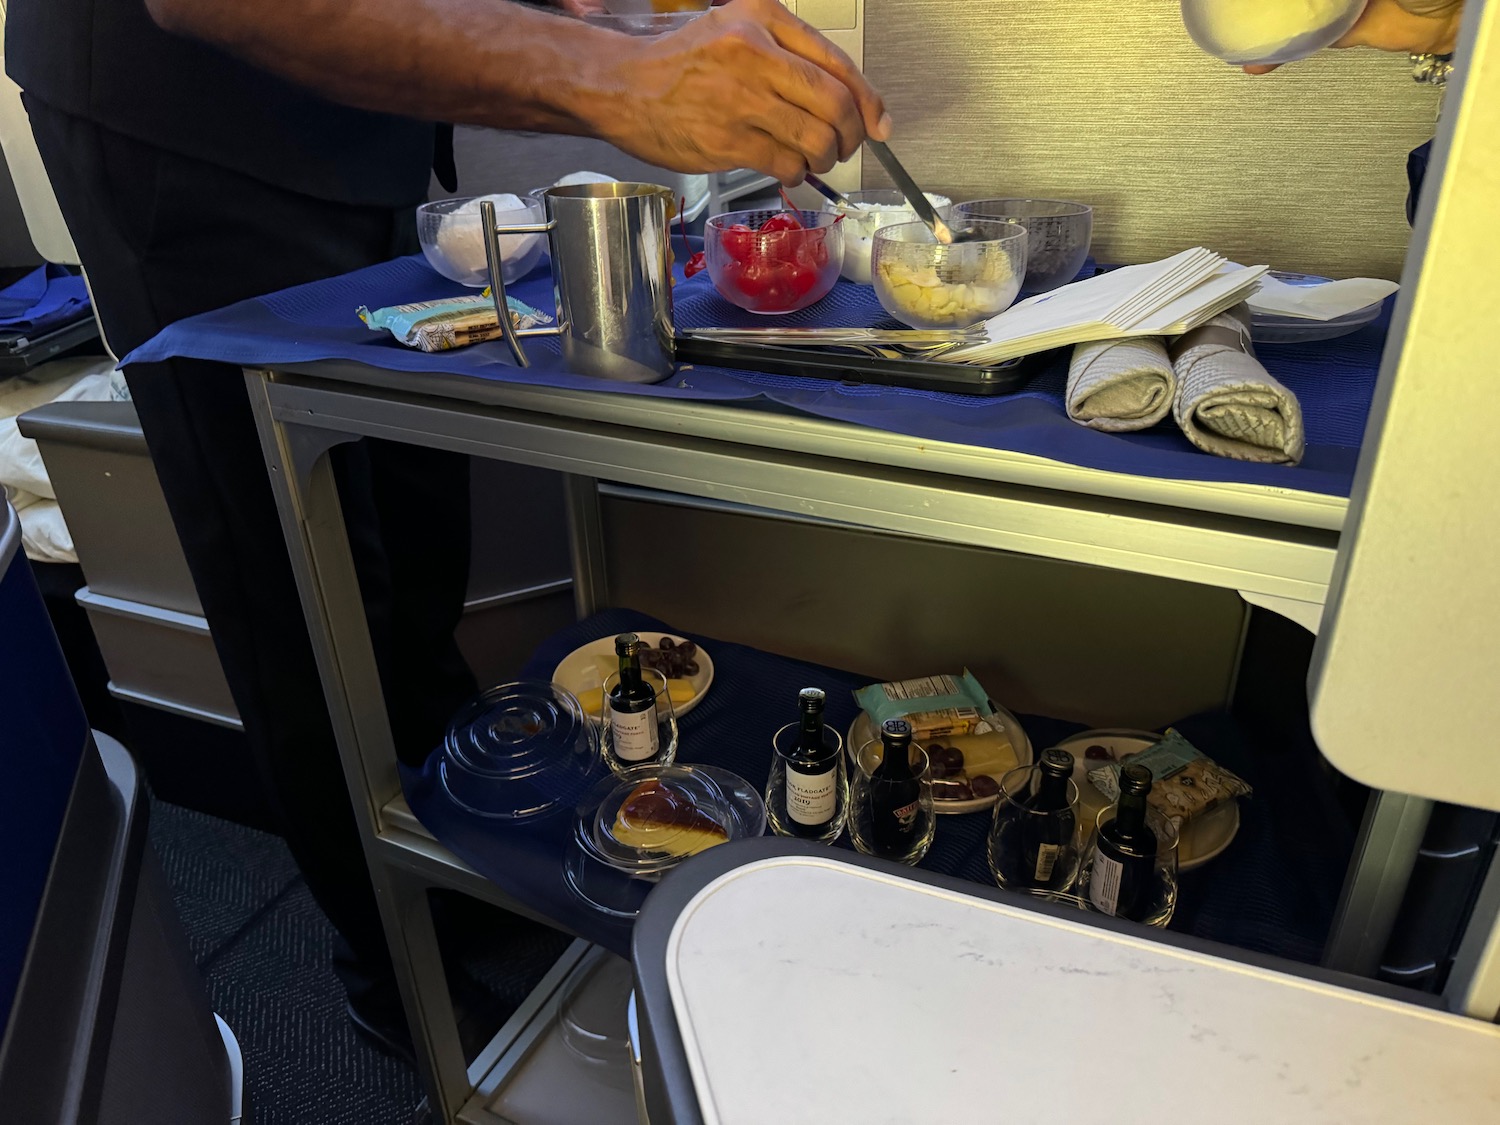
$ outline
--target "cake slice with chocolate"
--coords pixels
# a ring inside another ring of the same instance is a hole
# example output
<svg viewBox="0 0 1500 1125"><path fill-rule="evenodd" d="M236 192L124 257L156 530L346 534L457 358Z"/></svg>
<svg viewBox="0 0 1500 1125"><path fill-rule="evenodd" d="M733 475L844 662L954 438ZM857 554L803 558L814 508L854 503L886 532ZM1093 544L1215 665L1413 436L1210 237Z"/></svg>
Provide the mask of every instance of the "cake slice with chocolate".
<svg viewBox="0 0 1500 1125"><path fill-rule="evenodd" d="M685 796L655 778L638 784L622 803L611 830L613 838L623 845L685 858L728 840L727 833L719 823L699 809Z"/></svg>

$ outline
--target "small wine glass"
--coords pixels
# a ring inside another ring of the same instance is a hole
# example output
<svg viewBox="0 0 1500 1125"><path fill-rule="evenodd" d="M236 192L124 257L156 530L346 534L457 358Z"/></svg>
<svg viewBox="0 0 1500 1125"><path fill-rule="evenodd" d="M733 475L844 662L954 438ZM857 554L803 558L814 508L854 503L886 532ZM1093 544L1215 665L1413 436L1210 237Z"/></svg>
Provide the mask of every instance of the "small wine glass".
<svg viewBox="0 0 1500 1125"><path fill-rule="evenodd" d="M883 743L877 739L863 744L856 755L850 775L848 823L851 839L856 849L863 854L914 866L924 858L932 844L936 822L929 761L926 752L914 743L910 749L912 769L917 785L915 795L906 791L907 782L890 782L874 775L883 758ZM890 820L883 814L895 804L907 810L912 804L910 828L893 835L889 831Z"/></svg>
<svg viewBox="0 0 1500 1125"><path fill-rule="evenodd" d="M1027 765L1011 770L1002 777L988 842L989 867L1000 888L1024 891L1043 897L1069 891L1077 875L1080 861L1079 792L1073 781L1067 780L1068 807L1054 810L1039 810L1032 807L1043 775L1039 765Z"/></svg>
<svg viewBox="0 0 1500 1125"><path fill-rule="evenodd" d="M1157 851L1153 866L1153 884L1142 897L1140 907L1130 915L1130 919L1152 927L1164 928L1170 921L1175 909L1178 891L1179 853L1179 831L1176 823L1163 816L1153 807L1147 806L1146 822L1157 839ZM1104 913L1113 913L1106 908L1108 895L1094 885L1094 874L1096 869L1098 830L1114 818L1116 807L1111 805L1100 810L1087 845L1083 850L1083 859L1078 875L1076 891L1083 909ZM1116 917L1127 916L1114 911Z"/></svg>
<svg viewBox="0 0 1500 1125"><path fill-rule="evenodd" d="M836 840L843 831L848 811L849 794L842 740L837 731L826 725L822 728L824 756L832 767L828 774L809 778L807 784L788 786L788 775L808 776L799 771L800 759L796 754L801 729L799 723L791 723L778 730L773 737L773 759L765 796L768 823L776 835L828 842Z"/></svg>
<svg viewBox="0 0 1500 1125"><path fill-rule="evenodd" d="M641 673L642 682L652 689L655 697L657 745L656 752L643 757L632 757L619 752L609 704L610 692L619 684L620 676L618 671L610 673L604 680L601 749L604 760L615 773L645 764L668 765L674 762L677 753L679 737L678 725L665 676L656 670L642 668Z"/></svg>

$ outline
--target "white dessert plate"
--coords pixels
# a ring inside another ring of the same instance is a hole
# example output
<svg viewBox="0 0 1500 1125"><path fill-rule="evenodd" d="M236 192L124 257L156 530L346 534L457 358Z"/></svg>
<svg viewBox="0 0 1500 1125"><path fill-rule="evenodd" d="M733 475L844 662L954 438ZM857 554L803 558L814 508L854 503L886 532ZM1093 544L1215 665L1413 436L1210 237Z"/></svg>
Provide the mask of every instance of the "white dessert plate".
<svg viewBox="0 0 1500 1125"><path fill-rule="evenodd" d="M1160 739L1160 735L1151 732L1126 729L1103 729L1082 732L1061 742L1059 746L1075 758L1073 780L1080 794L1081 816L1086 824L1092 824L1099 810L1111 804L1110 800L1089 781L1086 773L1106 762L1086 759L1086 750L1092 746L1104 746L1116 760L1148 748ZM1201 866L1222 853L1234 838L1240 827L1239 805L1236 799L1190 821L1179 842L1179 870L1189 871Z"/></svg>
<svg viewBox="0 0 1500 1125"><path fill-rule="evenodd" d="M603 676L597 661L598 656L614 660L614 635L585 644L572 651L557 665L552 674L552 680L577 696L586 690L602 688ZM674 705L675 714L679 719L695 707L712 684L714 675L714 665L707 652L700 645L694 658L698 666L698 672L687 678L694 691L692 698L685 703ZM649 632L638 633L642 640L658 648L663 637L668 637L677 645L683 644L688 639L674 635ZM592 715L597 722L600 715Z"/></svg>
<svg viewBox="0 0 1500 1125"><path fill-rule="evenodd" d="M1009 745L1017 757L1014 762L990 773L998 783L1004 773L1019 765L1031 764L1033 757L1032 745L1025 731L1013 715L1003 708L997 708L996 714L1006 725L1011 738L1008 743L1004 735L994 733L953 737L943 736L933 740L947 746L954 746L962 750L967 746L992 747L999 743ZM999 798L997 794L965 800L934 799L934 810L941 814L960 814L981 811L992 808ZM860 711L849 730L846 745L851 764L862 746L878 737L867 713Z"/></svg>

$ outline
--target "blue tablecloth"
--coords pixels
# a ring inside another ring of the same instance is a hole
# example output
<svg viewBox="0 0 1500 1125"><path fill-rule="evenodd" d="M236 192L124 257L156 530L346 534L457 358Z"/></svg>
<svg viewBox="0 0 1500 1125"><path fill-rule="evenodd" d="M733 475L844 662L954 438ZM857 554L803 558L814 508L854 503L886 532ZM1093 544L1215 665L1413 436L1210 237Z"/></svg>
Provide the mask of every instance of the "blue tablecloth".
<svg viewBox="0 0 1500 1125"><path fill-rule="evenodd" d="M84 279L57 265L47 264L36 269L0 292L0 333L40 334L78 319L87 313L91 306Z"/></svg>
<svg viewBox="0 0 1500 1125"><path fill-rule="evenodd" d="M1240 774L1256 788L1254 797L1242 803L1242 828L1227 850L1205 867L1184 875L1172 929L1262 952L1315 963L1320 957L1352 848L1353 835L1321 777L1306 763L1290 763L1273 747L1256 747L1229 715L1216 713L1189 718L1176 725L1203 751ZM828 691L827 720L843 732L857 715L852 691L871 682L869 678L683 632L637 612L610 609L558 633L537 649L523 674L546 681L562 658L581 644L623 631L672 632L691 637L709 652L716 668L713 686L691 713L681 719L679 761L709 763L731 770L763 790L769 770L772 734L795 716L796 691L815 685ZM421 770L402 767L402 783L408 803L423 825L465 862L531 908L580 935L628 957L630 925L594 911L572 895L563 878L563 855L574 818L563 812L522 827L472 814L453 804L437 781L436 751ZM939 817L935 842L922 868L992 885L985 853L990 813ZM1082 726L1039 716L1020 715L1020 721L1036 747L1053 745ZM837 846L848 847L847 832Z"/></svg>
<svg viewBox="0 0 1500 1125"><path fill-rule="evenodd" d="M1021 452L1101 470L1172 479L1237 482L1348 496L1389 318L1338 341L1261 349L1267 368L1297 394L1303 406L1308 444L1304 464L1294 467L1249 464L1217 458L1194 449L1170 421L1142 434L1105 434L1070 423L1062 409L1067 353L1055 353L1020 393L995 398L852 384L697 366L683 369L660 385L640 386L577 376L563 370L555 340L529 341L532 369L515 368L502 341L439 354L417 352L363 326L354 311L471 293L440 277L417 255L237 304L175 324L124 359L126 364L183 356L254 367L341 358L401 372L451 372L477 378L624 394L720 401L767 400L817 416L925 438ZM888 323L869 288L840 281L827 299L791 317L763 317L743 312L717 296L705 272L676 285L675 316L679 327L766 325L782 323L846 325ZM510 288L513 295L549 312L554 308L546 266Z"/></svg>

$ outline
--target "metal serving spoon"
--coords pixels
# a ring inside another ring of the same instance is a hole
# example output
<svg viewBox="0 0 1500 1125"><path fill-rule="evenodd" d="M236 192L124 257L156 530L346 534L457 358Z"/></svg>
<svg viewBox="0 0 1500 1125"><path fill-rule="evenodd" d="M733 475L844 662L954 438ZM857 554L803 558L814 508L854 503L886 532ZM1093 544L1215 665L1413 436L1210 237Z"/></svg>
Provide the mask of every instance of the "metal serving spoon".
<svg viewBox="0 0 1500 1125"><path fill-rule="evenodd" d="M804 177L804 182L834 204L847 210L857 210L846 196L823 181L813 173L809 172Z"/></svg>
<svg viewBox="0 0 1500 1125"><path fill-rule="evenodd" d="M951 229L936 213L925 195L884 142L866 139L865 144L875 155L919 217L932 231L938 242L947 245L977 240L983 237L979 232L972 228Z"/></svg>

